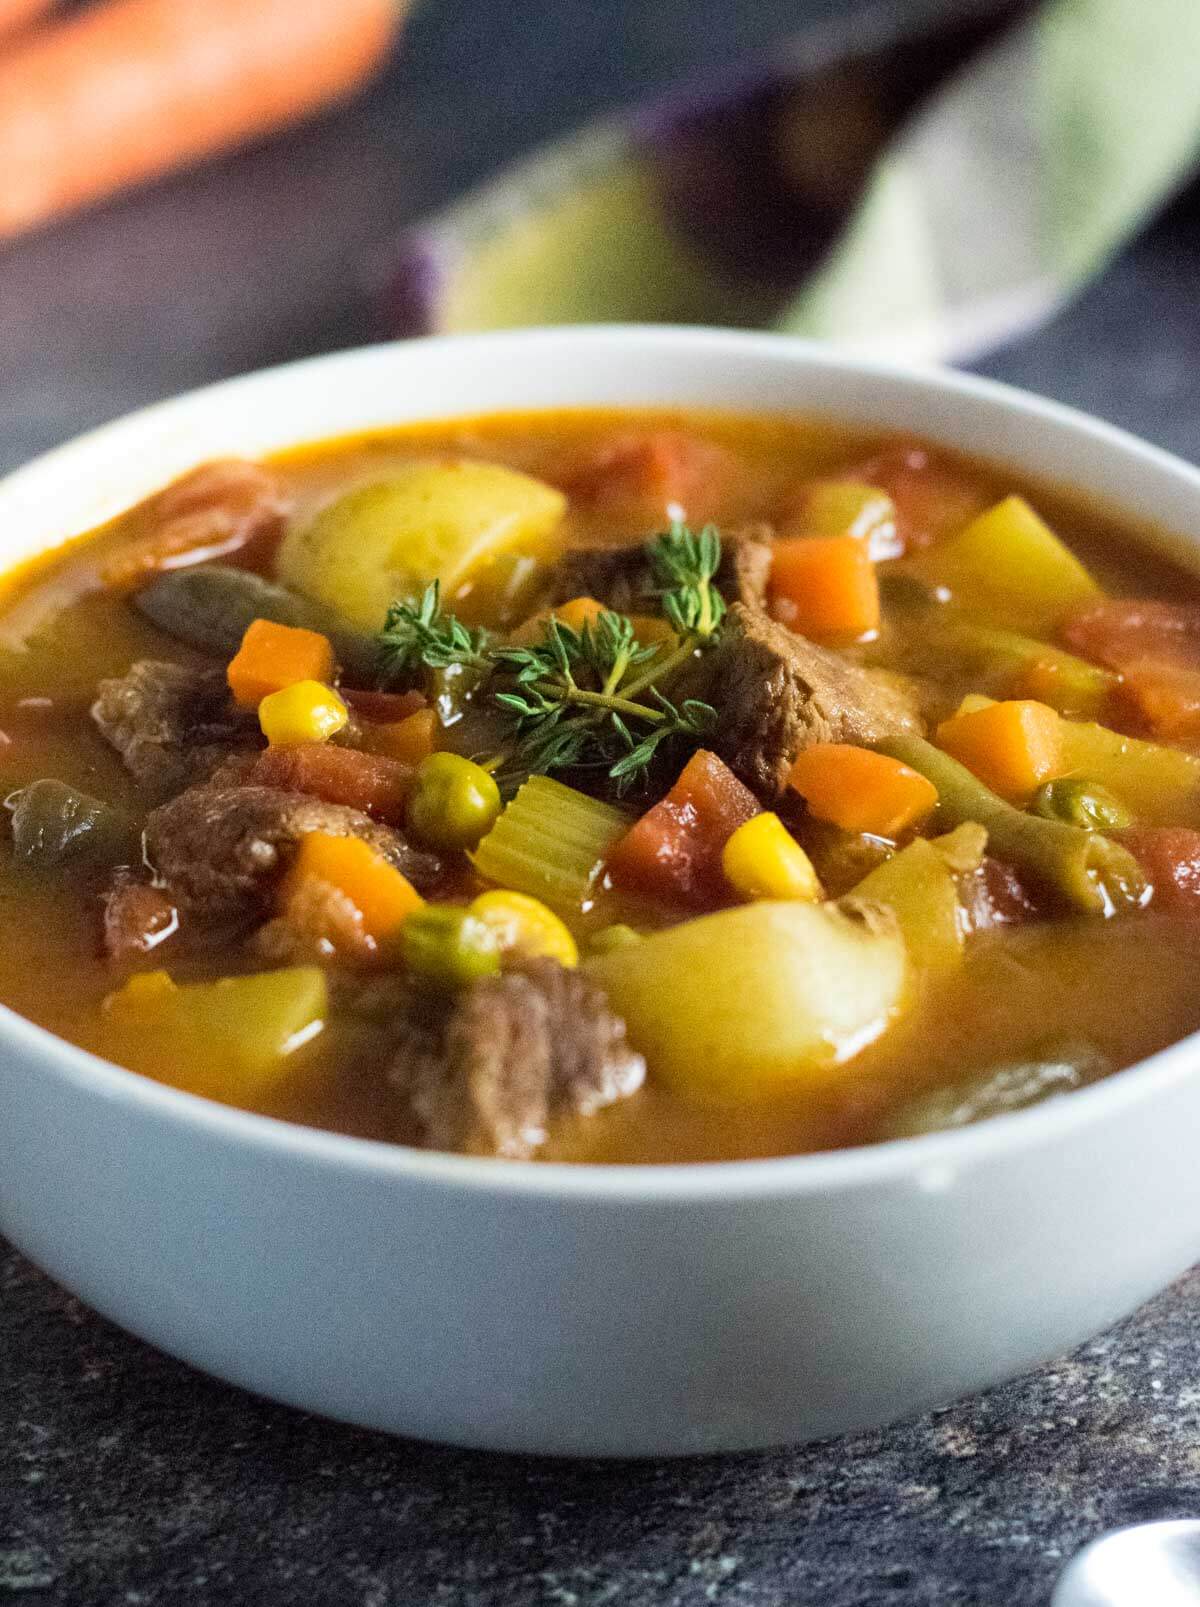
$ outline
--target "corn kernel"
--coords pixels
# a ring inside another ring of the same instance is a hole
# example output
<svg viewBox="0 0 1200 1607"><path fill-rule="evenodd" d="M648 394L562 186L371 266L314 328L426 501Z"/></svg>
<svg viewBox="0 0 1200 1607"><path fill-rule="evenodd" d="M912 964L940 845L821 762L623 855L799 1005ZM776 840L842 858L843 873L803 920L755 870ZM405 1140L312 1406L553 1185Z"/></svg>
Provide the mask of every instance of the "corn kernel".
<svg viewBox="0 0 1200 1607"><path fill-rule="evenodd" d="M807 854L788 832L776 814L764 811L737 827L726 843L722 855L722 867L726 878L735 890L748 899L782 899L815 902L822 898L823 892L815 870Z"/></svg>
<svg viewBox="0 0 1200 1607"><path fill-rule="evenodd" d="M515 954L523 958L550 958L565 966L578 964L578 950L574 938L562 920L536 898L518 892L498 889L481 894L469 905L470 913L488 925L496 935L502 952Z"/></svg>
<svg viewBox="0 0 1200 1607"><path fill-rule="evenodd" d="M325 741L346 726L349 717L347 707L336 691L318 681L303 680L264 697L259 705L260 726L270 745L279 746Z"/></svg>

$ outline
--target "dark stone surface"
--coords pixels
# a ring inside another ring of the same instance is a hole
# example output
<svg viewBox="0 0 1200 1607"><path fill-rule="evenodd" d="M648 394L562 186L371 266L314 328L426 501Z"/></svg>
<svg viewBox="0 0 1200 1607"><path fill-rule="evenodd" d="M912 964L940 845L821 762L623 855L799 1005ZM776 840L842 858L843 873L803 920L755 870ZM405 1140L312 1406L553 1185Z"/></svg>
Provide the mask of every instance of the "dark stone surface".
<svg viewBox="0 0 1200 1607"><path fill-rule="evenodd" d="M810 1604L814 1607L1033 1607L1046 1602L1054 1572L1079 1543L1114 1523L1193 1513L1200 1504L1200 1386L1194 1313L1200 1276L1186 1280L1120 1328L1035 1376L907 1426L825 1445L740 1458L626 1467L551 1464L446 1452L343 1429L250 1399L159 1356L94 1317L10 1251L0 1261L0 1597L99 1606L187 1602L390 1605L413 1602L572 1607L649 1603ZM843 0L429 0L388 78L367 100L304 131L43 234L0 254L0 461L10 465L92 423L210 378L369 337L370 253L398 226L535 141L621 100L764 43L807 20L849 9ZM1200 191L1193 190L1054 325L987 361L985 371L1097 412L1193 458L1200 457L1200 319L1197 314Z"/></svg>

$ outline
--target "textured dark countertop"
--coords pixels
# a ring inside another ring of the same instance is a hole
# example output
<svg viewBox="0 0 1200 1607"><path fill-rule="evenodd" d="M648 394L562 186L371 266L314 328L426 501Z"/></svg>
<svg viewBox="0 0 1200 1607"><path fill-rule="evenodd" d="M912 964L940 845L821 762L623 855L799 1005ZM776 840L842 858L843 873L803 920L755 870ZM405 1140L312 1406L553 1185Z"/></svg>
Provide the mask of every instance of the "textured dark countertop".
<svg viewBox="0 0 1200 1607"><path fill-rule="evenodd" d="M1200 1394L1194 1274L1123 1326L1035 1376L907 1426L815 1447L719 1460L627 1466L566 1465L469 1455L383 1439L258 1402L166 1360L97 1319L12 1252L0 1255L0 1597L110 1607L189 1602L276 1604L537 1603L552 1607L671 1603L1029 1607L1045 1603L1060 1562L1093 1533L1120 1522L1200 1512ZM528 145L605 107L852 5L835 0L428 0L391 74L367 100L300 133L55 230L0 254L0 463L6 466L132 406L222 375L374 335L361 293L369 250L398 226ZM986 371L1096 412L1193 458L1200 458L1200 188L1195 188L1054 325L988 361Z"/></svg>

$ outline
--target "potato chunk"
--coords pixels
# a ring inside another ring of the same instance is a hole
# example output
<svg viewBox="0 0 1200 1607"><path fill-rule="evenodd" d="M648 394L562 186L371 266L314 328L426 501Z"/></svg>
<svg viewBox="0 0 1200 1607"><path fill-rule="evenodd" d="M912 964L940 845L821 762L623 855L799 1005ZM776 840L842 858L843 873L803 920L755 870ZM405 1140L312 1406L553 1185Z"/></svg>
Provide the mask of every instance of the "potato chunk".
<svg viewBox="0 0 1200 1607"><path fill-rule="evenodd" d="M365 631L379 631L392 601L418 596L430 579L438 579L447 602L472 570L517 547L537 548L557 525L565 509L566 497L549 485L498 464L463 459L405 464L387 477L356 487L325 506L309 524L295 527L284 540L279 555L280 578Z"/></svg>
<svg viewBox="0 0 1200 1607"><path fill-rule="evenodd" d="M773 1097L790 1089L827 1082L841 1064L879 1035L905 1002L907 973L905 948L894 914L877 904L847 899L838 904L763 902L691 920L588 962L587 967L626 1022L631 1042L645 1055L652 1074L681 1094L707 1104L729 1105Z"/></svg>

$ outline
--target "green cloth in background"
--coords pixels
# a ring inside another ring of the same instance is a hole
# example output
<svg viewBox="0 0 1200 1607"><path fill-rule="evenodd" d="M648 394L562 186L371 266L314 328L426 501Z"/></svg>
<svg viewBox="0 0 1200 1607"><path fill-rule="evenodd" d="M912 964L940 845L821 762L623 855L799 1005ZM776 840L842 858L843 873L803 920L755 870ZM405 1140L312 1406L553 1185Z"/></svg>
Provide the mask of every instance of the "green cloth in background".
<svg viewBox="0 0 1200 1607"><path fill-rule="evenodd" d="M921 43L848 39L841 60L813 62L803 47L673 101L590 129L538 154L404 236L393 275L389 307L400 334L579 321L682 321L776 328L910 361L968 357L1049 315L1096 272L1190 173L1200 157L1200 0L1050 0L1031 9L997 0L980 8L990 26L921 103L887 126L898 95L887 75L910 75ZM936 23L925 19L932 50L938 44Z"/></svg>

